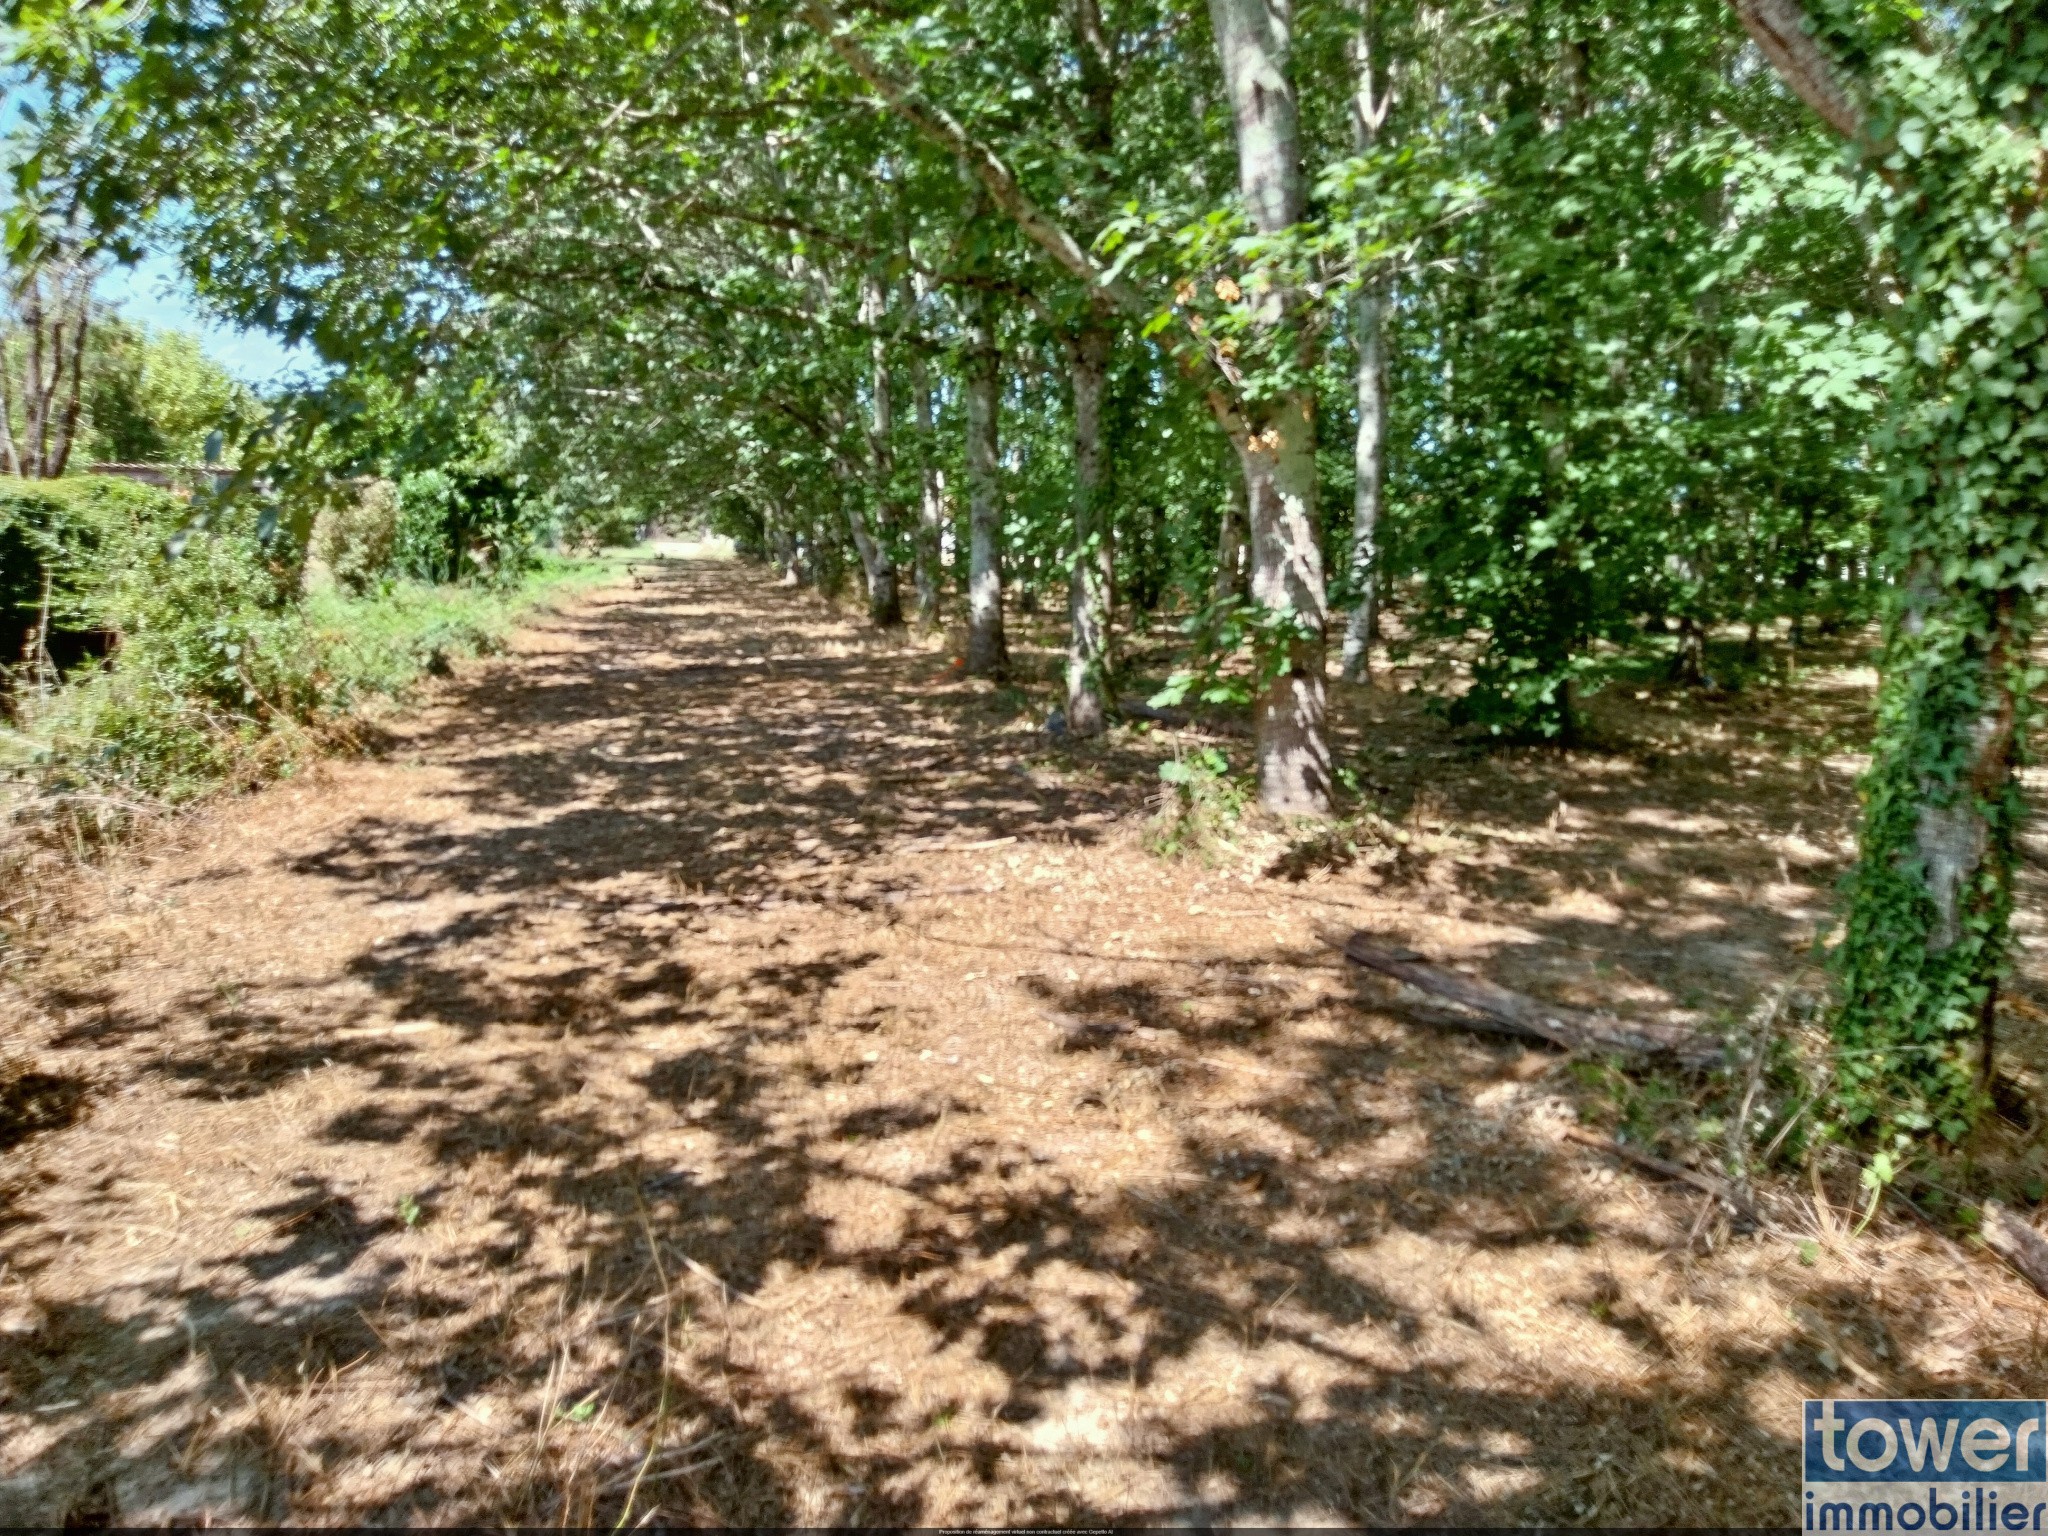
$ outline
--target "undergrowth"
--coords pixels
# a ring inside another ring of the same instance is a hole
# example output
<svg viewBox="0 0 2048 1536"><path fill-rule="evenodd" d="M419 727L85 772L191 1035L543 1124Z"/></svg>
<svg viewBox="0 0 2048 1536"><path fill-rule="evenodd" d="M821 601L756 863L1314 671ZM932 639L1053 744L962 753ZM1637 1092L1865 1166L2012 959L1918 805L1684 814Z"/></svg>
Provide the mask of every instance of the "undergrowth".
<svg viewBox="0 0 2048 1536"><path fill-rule="evenodd" d="M1164 857L1189 857L1212 863L1230 847L1230 835L1248 807L1253 792L1245 780L1232 774L1227 758L1215 747L1201 747L1190 753L1177 755L1159 766L1160 791L1144 843L1151 852Z"/></svg>
<svg viewBox="0 0 2048 1536"><path fill-rule="evenodd" d="M55 922L49 875L131 835L137 825L205 797L290 774L313 755L348 744L357 723L458 659L491 653L538 604L599 582L619 565L619 552L579 558L539 555L520 576L486 584L443 586L397 580L357 594L337 584L282 598L258 542L220 533L191 539L177 557L142 564L90 593L94 617L119 637L109 655L80 664L54 689L25 678L14 692L12 718L0 724L0 958Z"/></svg>
<svg viewBox="0 0 2048 1536"><path fill-rule="evenodd" d="M174 565L168 587L188 589L171 598L158 591L156 622L139 624L111 659L82 668L48 698L24 697L12 725L0 730L0 766L28 797L96 795L168 807L282 773L368 705L400 697L423 676L444 671L451 660L490 652L526 611L556 594L593 583L614 566L614 560L543 557L522 579L502 585L444 586L399 581L358 597L335 585L278 608L242 601L209 569L207 556L189 554Z"/></svg>

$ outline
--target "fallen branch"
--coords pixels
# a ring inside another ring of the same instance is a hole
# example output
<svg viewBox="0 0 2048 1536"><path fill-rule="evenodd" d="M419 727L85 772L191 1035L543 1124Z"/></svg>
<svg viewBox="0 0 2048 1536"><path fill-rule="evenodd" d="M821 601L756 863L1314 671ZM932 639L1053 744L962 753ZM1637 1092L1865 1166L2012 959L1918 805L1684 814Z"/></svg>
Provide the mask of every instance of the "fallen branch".
<svg viewBox="0 0 2048 1536"><path fill-rule="evenodd" d="M1718 1065L1723 1055L1720 1044L1683 1027L1627 1023L1610 1015L1586 1013L1549 1004L1478 978L1432 964L1414 951L1385 945L1366 932L1357 932L1345 943L1344 954L1354 963L1471 1010L1487 1022L1468 1026L1547 1041L1565 1049L1596 1053L1672 1057L1689 1066Z"/></svg>
<svg viewBox="0 0 2048 1536"><path fill-rule="evenodd" d="M1186 726L1192 719L1192 713L1184 709L1157 707L1140 698L1127 698L1119 700L1119 712L1128 718L1139 719L1175 727Z"/></svg>
<svg viewBox="0 0 2048 1536"><path fill-rule="evenodd" d="M1979 1231L1987 1247L2004 1259L2042 1294L2048 1297L2048 1241L2034 1228L1998 1201L1991 1200L1984 1203Z"/></svg>
<svg viewBox="0 0 2048 1536"><path fill-rule="evenodd" d="M1662 1177L1686 1183L1722 1201L1756 1227L1767 1225L1751 1201L1727 1180L1659 1158L1632 1146L1579 1127L1568 1127L1563 1133L1564 1139L1608 1153Z"/></svg>

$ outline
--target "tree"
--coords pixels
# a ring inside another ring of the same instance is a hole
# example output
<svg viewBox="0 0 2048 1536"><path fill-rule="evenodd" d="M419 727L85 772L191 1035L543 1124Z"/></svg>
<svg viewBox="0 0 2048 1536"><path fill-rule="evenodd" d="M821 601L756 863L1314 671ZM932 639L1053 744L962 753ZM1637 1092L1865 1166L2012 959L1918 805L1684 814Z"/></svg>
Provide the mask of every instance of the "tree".
<svg viewBox="0 0 2048 1536"><path fill-rule="evenodd" d="M2019 797L2015 776L2031 714L2031 649L2048 557L2041 521L2048 326L2048 184L2038 146L2048 122L2048 11L2032 0L1979 0L1927 15L1822 1L1736 0L1735 13L1777 73L1882 187L1901 357L1889 424L1886 559L1893 574L1873 761L1862 782L1864 820L1838 963L1843 992L1836 1030L1849 1121L1959 1136L1975 1116L1993 1071L1992 1024L2008 943Z"/></svg>
<svg viewBox="0 0 2048 1536"><path fill-rule="evenodd" d="M157 330L131 322L106 310L94 318L83 367L83 410L80 453L94 460L165 463L198 463L210 435L254 414L254 395L205 354L197 337L177 330Z"/></svg>
<svg viewBox="0 0 2048 1536"><path fill-rule="evenodd" d="M63 474L77 437L84 394L85 360L97 266L74 239L59 239L40 244L7 280L6 309L0 320L0 470L29 479L54 479Z"/></svg>

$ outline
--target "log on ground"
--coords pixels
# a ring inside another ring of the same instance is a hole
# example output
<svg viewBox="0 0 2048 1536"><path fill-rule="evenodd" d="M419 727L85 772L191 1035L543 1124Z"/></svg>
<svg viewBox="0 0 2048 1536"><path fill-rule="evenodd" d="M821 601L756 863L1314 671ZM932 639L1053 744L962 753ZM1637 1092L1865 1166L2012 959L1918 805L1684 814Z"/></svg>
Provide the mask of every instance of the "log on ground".
<svg viewBox="0 0 2048 1536"><path fill-rule="evenodd" d="M1479 1016L1469 1027L1539 1039L1570 1050L1599 1054L1671 1058L1691 1067L1718 1065L1724 1055L1720 1043L1696 1031L1679 1026L1624 1021L1612 1015L1559 1007L1467 974L1430 963L1419 954L1361 930L1345 941L1344 954L1354 963L1460 1006Z"/></svg>

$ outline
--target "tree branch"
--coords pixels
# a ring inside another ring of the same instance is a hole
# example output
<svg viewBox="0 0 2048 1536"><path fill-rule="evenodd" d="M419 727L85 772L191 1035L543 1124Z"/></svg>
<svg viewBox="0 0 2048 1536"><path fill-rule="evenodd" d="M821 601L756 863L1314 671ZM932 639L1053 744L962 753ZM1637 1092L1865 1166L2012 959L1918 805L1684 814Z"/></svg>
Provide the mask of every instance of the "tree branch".
<svg viewBox="0 0 2048 1536"><path fill-rule="evenodd" d="M917 100L910 88L887 73L851 33L849 26L822 0L805 0L805 17L840 57L898 116L959 159L1025 234L1063 268L1118 307L1139 319L1149 318L1152 308L1143 295L1126 283L1109 277L1106 270L1062 224L1035 204L1004 160L992 149L978 140L945 108Z"/></svg>
<svg viewBox="0 0 2048 1536"><path fill-rule="evenodd" d="M915 99L912 89L883 70L824 0L805 0L805 17L849 67L897 114L921 133L954 155L987 191L995 204L1058 264L1087 285L1091 295L1141 321L1150 319L1156 307L1132 285L1113 277L1061 223L1038 207L1023 189L1012 170L994 150L978 140L945 108ZM1235 440L1244 434L1244 416L1235 403L1236 383L1201 338L1185 333L1167 348L1186 371L1207 373L1213 382L1204 389L1205 397L1223 430Z"/></svg>
<svg viewBox="0 0 2048 1536"><path fill-rule="evenodd" d="M1867 147L1867 117L1836 72L1835 66L1814 38L1799 0L1730 0L1739 20L1780 77L1829 127L1861 149Z"/></svg>

